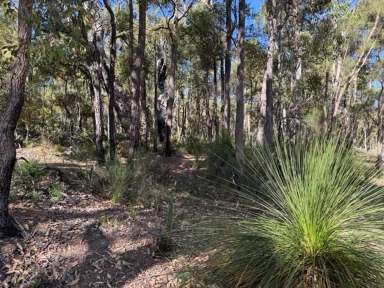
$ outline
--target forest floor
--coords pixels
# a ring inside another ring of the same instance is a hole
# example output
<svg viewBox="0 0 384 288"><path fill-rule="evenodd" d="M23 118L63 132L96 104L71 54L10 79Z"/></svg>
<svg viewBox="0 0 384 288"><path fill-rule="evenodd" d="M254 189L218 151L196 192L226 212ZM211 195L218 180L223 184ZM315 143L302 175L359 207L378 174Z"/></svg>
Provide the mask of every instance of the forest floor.
<svg viewBox="0 0 384 288"><path fill-rule="evenodd" d="M194 267L203 262L206 256L190 253L182 248L176 248L170 254L158 253L157 240L164 226L166 210L166 204L162 199L157 206L148 207L141 205L131 207L114 203L87 184L88 178L104 171L97 171L94 161L81 161L75 160L65 153L56 153L50 148L39 146L38 147L17 149L18 161L37 161L46 172L44 177L37 183L13 181L10 210L17 222L24 228L24 237L0 242L0 287L181 287L202 287L193 279ZM191 219L200 219L213 213L216 204L212 197L194 197L200 193L214 193L215 187L201 180L198 174L194 157L188 154L166 158L154 155L165 169L168 176L165 186L162 183L161 193L175 195L175 221L179 227L188 225ZM60 194L53 202L51 192L53 182L60 190ZM95 186L104 187L101 180Z"/></svg>

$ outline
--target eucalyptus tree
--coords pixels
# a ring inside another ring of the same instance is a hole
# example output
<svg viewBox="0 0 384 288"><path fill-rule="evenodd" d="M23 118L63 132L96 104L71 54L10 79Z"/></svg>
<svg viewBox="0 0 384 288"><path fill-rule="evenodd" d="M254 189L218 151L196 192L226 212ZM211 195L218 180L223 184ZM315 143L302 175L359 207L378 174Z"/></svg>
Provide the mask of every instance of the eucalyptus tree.
<svg viewBox="0 0 384 288"><path fill-rule="evenodd" d="M18 46L10 67L9 81L8 85L7 94L0 94L0 175L0 237L13 236L17 234L18 230L13 219L9 214L8 207L8 200L13 169L16 161L15 137L14 134L19 116L24 103L26 79L28 74L29 64L28 50L31 42L32 28L32 12L33 0L19 0L18 5Z"/></svg>
<svg viewBox="0 0 384 288"><path fill-rule="evenodd" d="M157 100L159 109L157 109L157 117L159 125L160 134L164 134L165 138L165 146L164 152L166 156L171 156L171 138L173 115L173 109L177 86L176 83L176 76L179 57L178 49L179 47L179 30L181 22L189 12L194 4L194 0L187 2L180 0L171 0L170 3L171 8L168 16L161 7L165 24L161 24L154 30L159 30L163 29L166 30L169 42L169 68L166 66L166 93L160 93L160 94ZM165 64L165 58L163 57L158 60L163 63L160 67Z"/></svg>
<svg viewBox="0 0 384 288"><path fill-rule="evenodd" d="M243 161L244 151L244 85L245 53L245 15L246 5L245 0L239 0L239 27L237 43L238 54L239 62L237 70L236 100L236 114L235 137L235 145L236 157L239 162Z"/></svg>

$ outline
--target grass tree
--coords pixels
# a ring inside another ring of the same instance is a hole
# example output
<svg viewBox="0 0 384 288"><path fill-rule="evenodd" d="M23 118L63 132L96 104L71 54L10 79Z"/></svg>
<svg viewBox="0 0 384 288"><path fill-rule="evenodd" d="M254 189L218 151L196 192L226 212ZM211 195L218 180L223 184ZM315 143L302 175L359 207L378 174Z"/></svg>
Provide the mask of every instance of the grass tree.
<svg viewBox="0 0 384 288"><path fill-rule="evenodd" d="M247 175L249 181L242 182L241 193L245 203L232 219L214 221L214 225L208 225L208 235L213 235L214 251L210 263L215 275L229 287L384 287L384 253L383 246L384 235L383 218L384 212L383 189L375 185L373 181L376 174L370 171L356 160L353 152L338 141L315 141L294 146L282 143L272 150L267 148L256 151L252 157L246 157ZM248 183L260 183L255 186Z"/></svg>

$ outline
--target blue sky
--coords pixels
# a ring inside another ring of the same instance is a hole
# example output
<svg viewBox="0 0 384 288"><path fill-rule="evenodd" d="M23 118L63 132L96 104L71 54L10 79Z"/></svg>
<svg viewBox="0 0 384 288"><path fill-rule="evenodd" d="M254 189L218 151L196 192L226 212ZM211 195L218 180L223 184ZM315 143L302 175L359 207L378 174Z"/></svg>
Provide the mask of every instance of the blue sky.
<svg viewBox="0 0 384 288"><path fill-rule="evenodd" d="M248 0L247 2L250 7L257 12L258 11L262 8L261 7L265 1L263 0Z"/></svg>

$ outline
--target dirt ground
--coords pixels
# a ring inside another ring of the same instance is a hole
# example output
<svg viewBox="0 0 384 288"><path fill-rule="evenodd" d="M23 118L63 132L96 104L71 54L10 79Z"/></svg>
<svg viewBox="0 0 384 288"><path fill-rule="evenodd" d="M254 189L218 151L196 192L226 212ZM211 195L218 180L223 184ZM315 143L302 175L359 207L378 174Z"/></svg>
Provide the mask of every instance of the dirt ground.
<svg viewBox="0 0 384 288"><path fill-rule="evenodd" d="M0 281L2 287L203 287L193 279L191 268L196 263L203 260L203 256L191 255L180 249L166 256L157 252L156 240L164 224L164 209L139 206L133 210L124 205L116 204L91 192L84 184L83 175L88 175L95 167L94 162L75 161L63 153L56 153L48 148L36 147L18 149L17 157L23 162L25 158L29 161L36 160L49 174L37 186L41 196L38 201L33 201L26 191L32 190L14 182L12 189L15 196L10 207L11 213L24 230L24 237L0 242ZM185 223L196 215L210 214L209 202L189 198L188 191L209 189L213 188L205 185L200 187L192 184L196 179L194 158L188 154L161 161L169 168L170 178L168 192L177 193L176 216L178 223ZM53 180L60 184L61 190L61 199L53 203L48 196L48 187Z"/></svg>

